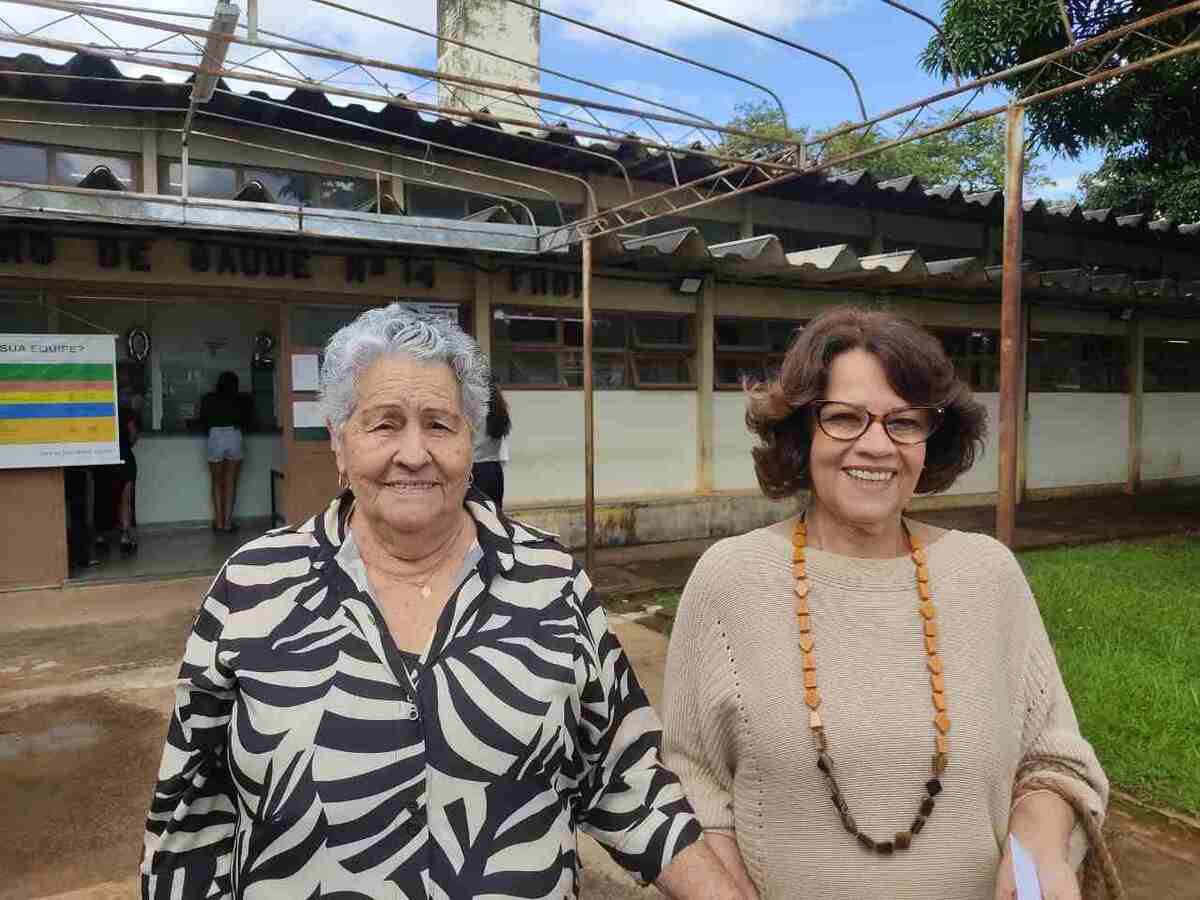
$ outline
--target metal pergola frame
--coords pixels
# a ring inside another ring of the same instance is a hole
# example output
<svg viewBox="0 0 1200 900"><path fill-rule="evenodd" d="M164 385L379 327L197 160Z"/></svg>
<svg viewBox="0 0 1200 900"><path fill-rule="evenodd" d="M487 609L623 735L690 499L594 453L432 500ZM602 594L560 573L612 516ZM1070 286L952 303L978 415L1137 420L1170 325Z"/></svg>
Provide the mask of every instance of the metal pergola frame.
<svg viewBox="0 0 1200 900"><path fill-rule="evenodd" d="M494 50L424 30L401 20L358 10L335 0L309 0L315 5L382 25L453 42L471 51L505 59L591 89L640 102L638 107L458 75L350 53L261 28L259 0L249 0L245 25L230 0L217 0L213 16L120 3L65 0L0 0L0 8L11 4L61 13L59 19L21 32L0 15L0 42L93 56L193 76L192 93L186 110L142 106L143 110L184 115L180 134L183 158L184 204L188 202L189 137L245 142L195 129L196 119L207 117L291 135L297 132L206 110L223 77L278 88L325 91L336 96L442 116L474 129L506 128L505 137L599 160L619 171L630 200L602 211L587 179L364 124L333 114L302 110L303 114L425 147L423 157L330 138L319 140L392 159L412 160L436 169L559 198L543 186L431 159L435 149L462 157L555 176L580 186L586 198L583 216L559 223L535 231L539 252L580 245L584 366L586 558L589 569L594 564L595 526L592 302L593 242L656 220L776 186L801 177L833 171L882 151L1002 114L1007 118L1001 347L998 537L1012 545L1017 494L1017 431L1022 321L1021 238L1023 223L1024 112L1033 105L1200 50L1200 27L1173 43L1147 34L1148 29L1200 9L1200 0L1191 0L1083 41L1077 41L1063 0L1058 2L1068 44L1040 58L964 83L947 46L954 87L871 116L858 80L847 66L831 55L711 12L685 0L662 1L771 40L838 68L850 80L861 119L786 145L767 155L737 155L718 142L732 137L768 146L780 146L779 136L719 124L683 108L638 98L614 87L498 54ZM411 98L394 91L376 72L419 79L451 91L470 90L530 114L496 115ZM647 196L636 197L629 171L614 155L581 145L583 140L618 143L658 155L670 169L672 185ZM761 91L777 105L786 126L786 111L776 92L750 77L542 8L540 13ZM1030 82L1005 103L972 113L971 106L987 87L1030 73ZM146 46L126 47L113 40L96 21L145 28L159 36ZM108 44L56 39L43 32L76 19L86 24ZM1158 51L1132 62L1115 58L1130 39L1150 40ZM941 103L968 98L936 126L917 127L925 113ZM678 160L705 160L717 170L690 180L680 179ZM910 117L898 135L872 146L863 146L875 128ZM1061 68L1076 77L1052 88L1034 91L1044 71ZM513 203L509 197L434 179L415 179L403 178ZM928 25L942 38L939 23L895 0L879 2ZM836 156L827 151L833 138L858 134L861 146ZM1109 48L1087 73L1068 66L1071 58ZM704 143L686 147L662 133L666 127L683 128ZM361 72L372 83L347 86L334 80L349 71ZM265 57L285 63L299 78L254 64ZM323 77L309 74L297 61L310 65L343 67ZM382 169L323 159L345 168L391 175ZM282 107L276 100L238 94L241 100ZM240 62L229 60L235 46L254 53ZM159 49L174 40L187 42L191 51ZM540 9L530 0L505 0L517 6ZM547 114L542 103L556 104L556 111ZM281 146L267 149L300 155Z"/></svg>

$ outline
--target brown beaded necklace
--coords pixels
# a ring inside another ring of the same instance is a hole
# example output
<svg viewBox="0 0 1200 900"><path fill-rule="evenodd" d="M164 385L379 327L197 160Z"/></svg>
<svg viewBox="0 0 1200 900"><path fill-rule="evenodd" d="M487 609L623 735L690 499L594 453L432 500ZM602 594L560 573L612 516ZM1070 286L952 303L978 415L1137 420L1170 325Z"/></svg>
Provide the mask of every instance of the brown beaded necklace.
<svg viewBox="0 0 1200 900"><path fill-rule="evenodd" d="M893 840L877 841L860 831L837 781L820 712L821 700L816 677L816 666L808 599L810 591L806 573L805 552L807 541L807 525L803 517L796 522L793 537L793 572L795 580L796 612L799 626L806 704L810 710L809 721L817 752L818 768L828 780L833 803L846 830L867 850L883 855L892 855L897 850L909 850L914 837L922 831L935 806L935 799L943 790L940 778L948 764L950 721L944 692L943 665L938 652L938 631L930 587L926 553L918 539L903 526L916 572L919 607L932 691L933 721L935 728L935 751L932 757L932 777L925 785L925 793L916 816L909 829L895 834Z"/></svg>

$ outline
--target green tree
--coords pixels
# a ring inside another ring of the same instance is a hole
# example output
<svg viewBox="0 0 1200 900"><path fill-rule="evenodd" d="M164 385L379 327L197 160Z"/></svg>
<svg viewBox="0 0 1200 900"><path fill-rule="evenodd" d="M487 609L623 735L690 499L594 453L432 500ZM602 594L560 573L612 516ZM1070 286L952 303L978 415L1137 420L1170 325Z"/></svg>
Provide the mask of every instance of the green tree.
<svg viewBox="0 0 1200 900"><path fill-rule="evenodd" d="M1005 173L1004 136L1003 122L994 118L968 124L955 129L895 147L883 149L835 166L832 171L842 173L867 167L879 181L915 174L926 185L957 183L967 192L1002 187ZM805 139L808 129L787 129L778 110L767 102L740 104L729 126L763 135L767 140L759 141L734 135L725 140L722 149L734 155L747 156L778 150ZM867 133L853 132L832 138L819 146L821 159L833 161L876 148L897 136L899 130L879 126ZM1047 184L1044 164L1034 156L1027 163L1026 184L1031 191ZM939 116L932 116L914 125L912 131L943 123L953 113L947 112Z"/></svg>
<svg viewBox="0 0 1200 900"><path fill-rule="evenodd" d="M1037 146L1075 158L1086 149L1101 149L1108 155L1103 165L1082 181L1086 204L1193 220L1200 218L1200 66L1200 55L1183 55L1144 70L1035 104L1029 110L1030 129ZM935 39L925 49L920 60L927 70L948 78L955 69L965 77L980 77L1039 57L1065 46L1069 39L1058 0L943 0L943 43ZM1115 42L1071 57L1066 63L1075 73L1101 70L1145 58L1163 50L1163 42L1176 44L1200 27L1200 12L1173 18L1116 46ZM1167 0L1066 0L1065 6L1075 40L1086 39L1178 4ZM1026 95L1074 81L1079 76L1064 68L1052 66L1005 81L1008 90Z"/></svg>

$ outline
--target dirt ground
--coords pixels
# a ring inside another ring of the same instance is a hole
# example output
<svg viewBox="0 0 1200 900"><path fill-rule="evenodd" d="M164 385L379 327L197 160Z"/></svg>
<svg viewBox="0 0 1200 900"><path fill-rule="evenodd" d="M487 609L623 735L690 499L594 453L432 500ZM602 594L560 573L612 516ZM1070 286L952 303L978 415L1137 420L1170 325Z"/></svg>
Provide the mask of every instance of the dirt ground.
<svg viewBox="0 0 1200 900"><path fill-rule="evenodd" d="M173 695L172 686L184 640L205 582L192 579L175 582L2 595L0 605L0 874L0 900L123 900L137 895L136 867L140 852L142 824L156 772ZM1111 830L1131 900L1200 899L1200 832L1115 810ZM660 700L666 637L619 615L614 625L654 703ZM638 889L592 842L580 840L585 863L584 896L592 900L625 900L658 896L656 891Z"/></svg>

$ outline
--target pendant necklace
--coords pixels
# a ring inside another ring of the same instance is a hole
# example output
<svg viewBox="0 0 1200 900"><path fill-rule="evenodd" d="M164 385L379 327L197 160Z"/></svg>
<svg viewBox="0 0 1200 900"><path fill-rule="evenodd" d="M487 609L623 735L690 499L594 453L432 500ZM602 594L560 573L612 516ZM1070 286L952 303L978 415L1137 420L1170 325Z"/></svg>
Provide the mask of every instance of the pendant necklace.
<svg viewBox="0 0 1200 900"><path fill-rule="evenodd" d="M902 526L916 571L918 605L927 665L930 677L935 743L931 763L932 778L924 784L925 791L917 815L907 830L898 832L890 840L875 840L860 830L837 781L820 710L821 698L817 684L815 646L813 638L808 598L810 590L806 572L805 551L807 543L807 524L802 516L794 527L792 557L796 611L800 635L799 643L802 654L805 704L809 709L809 722L817 754L817 766L828 781L832 801L845 829L868 851L886 856L909 849L915 836L920 834L935 807L937 797L943 790L940 779L948 764L950 722L944 690L943 664L938 651L938 626L930 588L926 550L902 521Z"/></svg>

